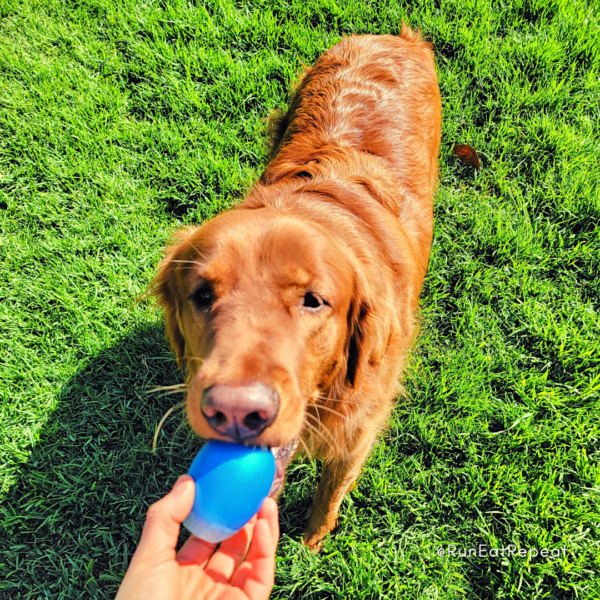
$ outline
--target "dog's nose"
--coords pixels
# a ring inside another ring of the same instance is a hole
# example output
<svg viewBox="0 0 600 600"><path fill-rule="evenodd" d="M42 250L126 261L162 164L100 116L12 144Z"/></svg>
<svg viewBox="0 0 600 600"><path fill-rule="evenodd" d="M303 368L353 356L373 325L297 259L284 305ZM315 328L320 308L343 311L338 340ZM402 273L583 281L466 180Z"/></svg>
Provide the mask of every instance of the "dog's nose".
<svg viewBox="0 0 600 600"><path fill-rule="evenodd" d="M274 422L279 410L279 397L277 391L258 382L253 384L244 386L234 386L216 385L205 389L202 395L201 406L202 413L211 427L217 432L228 437L237 442L243 442L259 435L263 430Z"/></svg>

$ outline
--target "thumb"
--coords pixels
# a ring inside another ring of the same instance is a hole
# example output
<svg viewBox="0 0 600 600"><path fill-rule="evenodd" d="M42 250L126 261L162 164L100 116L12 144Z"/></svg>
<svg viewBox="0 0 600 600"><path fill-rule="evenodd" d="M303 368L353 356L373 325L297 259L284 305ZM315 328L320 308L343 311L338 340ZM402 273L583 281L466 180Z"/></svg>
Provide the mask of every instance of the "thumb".
<svg viewBox="0 0 600 600"><path fill-rule="evenodd" d="M140 541L136 553L141 558L153 556L166 550L174 553L177 543L180 530L180 525L190 513L193 505L195 488L194 480L187 474L178 479L173 488L166 496L150 506Z"/></svg>

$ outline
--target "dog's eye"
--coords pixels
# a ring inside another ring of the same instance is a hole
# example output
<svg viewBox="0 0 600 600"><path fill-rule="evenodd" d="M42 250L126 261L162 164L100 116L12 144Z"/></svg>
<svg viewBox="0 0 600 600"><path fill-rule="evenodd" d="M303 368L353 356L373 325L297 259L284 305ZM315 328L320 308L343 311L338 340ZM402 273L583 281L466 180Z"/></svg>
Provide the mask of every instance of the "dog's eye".
<svg viewBox="0 0 600 600"><path fill-rule="evenodd" d="M203 283L193 292L192 296L192 300L196 307L201 310L206 310L210 308L214 300L214 295L211 286L207 283Z"/></svg>
<svg viewBox="0 0 600 600"><path fill-rule="evenodd" d="M312 292L306 292L303 299L303 307L307 308L314 311L322 307L325 303L323 299L316 294Z"/></svg>

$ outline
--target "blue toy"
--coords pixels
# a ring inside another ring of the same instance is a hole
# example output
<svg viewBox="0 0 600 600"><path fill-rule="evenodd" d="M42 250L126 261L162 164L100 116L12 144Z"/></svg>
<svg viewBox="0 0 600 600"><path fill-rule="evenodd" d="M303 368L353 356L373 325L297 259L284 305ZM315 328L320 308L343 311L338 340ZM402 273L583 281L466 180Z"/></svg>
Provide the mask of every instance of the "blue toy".
<svg viewBox="0 0 600 600"><path fill-rule="evenodd" d="M185 527L196 536L211 543L221 542L237 533L257 512L270 491L275 473L275 459L270 450L212 440L204 445L192 463L188 473L194 480L196 485L194 504L191 512L184 522Z"/></svg>

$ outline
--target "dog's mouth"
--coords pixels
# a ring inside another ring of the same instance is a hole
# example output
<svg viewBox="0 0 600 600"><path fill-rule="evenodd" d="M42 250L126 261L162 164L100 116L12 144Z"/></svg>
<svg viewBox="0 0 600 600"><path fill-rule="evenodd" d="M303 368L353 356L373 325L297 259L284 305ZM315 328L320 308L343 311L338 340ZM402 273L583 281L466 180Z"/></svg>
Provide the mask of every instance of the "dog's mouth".
<svg viewBox="0 0 600 600"><path fill-rule="evenodd" d="M293 456L299 444L299 439L295 439L291 442L283 446L275 447L271 447L270 449L275 459L276 469L272 486L269 495L271 497L276 498L282 489L285 478L286 466Z"/></svg>

